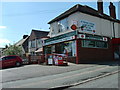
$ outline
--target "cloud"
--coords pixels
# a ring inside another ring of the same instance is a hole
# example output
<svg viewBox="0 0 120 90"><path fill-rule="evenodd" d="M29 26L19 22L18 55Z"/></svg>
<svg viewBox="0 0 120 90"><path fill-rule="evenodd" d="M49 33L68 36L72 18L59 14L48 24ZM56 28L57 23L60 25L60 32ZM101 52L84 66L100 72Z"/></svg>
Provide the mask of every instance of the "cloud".
<svg viewBox="0 0 120 90"><path fill-rule="evenodd" d="M0 26L0 29L8 28L6 26Z"/></svg>
<svg viewBox="0 0 120 90"><path fill-rule="evenodd" d="M10 41L6 39L0 39L0 47L6 47L4 46L10 43Z"/></svg>

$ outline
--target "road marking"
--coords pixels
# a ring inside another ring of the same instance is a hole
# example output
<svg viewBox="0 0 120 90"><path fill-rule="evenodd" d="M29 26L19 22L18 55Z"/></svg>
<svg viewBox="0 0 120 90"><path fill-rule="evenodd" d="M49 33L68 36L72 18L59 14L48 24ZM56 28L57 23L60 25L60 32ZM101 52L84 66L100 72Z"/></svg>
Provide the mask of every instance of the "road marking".
<svg viewBox="0 0 120 90"><path fill-rule="evenodd" d="M35 85L40 84L38 85L45 83L50 83L52 81L65 79L77 76L86 74L98 71L109 68L112 68L110 66L106 66L106 67L101 68L90 71L82 72L84 73L74 74L70 76L63 77L57 78L50 80L40 81L42 82L39 81L35 82L22 85L10 87L11 88L23 88L24 86L28 86Z"/></svg>

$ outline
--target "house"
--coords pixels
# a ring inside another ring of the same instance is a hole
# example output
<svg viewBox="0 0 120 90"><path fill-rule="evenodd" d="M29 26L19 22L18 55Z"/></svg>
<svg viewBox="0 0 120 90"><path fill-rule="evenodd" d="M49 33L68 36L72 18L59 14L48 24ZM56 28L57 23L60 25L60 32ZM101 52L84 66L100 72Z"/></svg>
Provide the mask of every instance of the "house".
<svg viewBox="0 0 120 90"><path fill-rule="evenodd" d="M48 36L47 36L49 32L47 31L33 30L32 31L29 38L29 47L28 51L29 49L29 54L32 55L41 54L43 50L42 48L43 44L43 40L46 38L48 38Z"/></svg>
<svg viewBox="0 0 120 90"><path fill-rule="evenodd" d="M79 63L93 62L100 61L114 60L114 55L112 39L115 38L119 38L120 41L120 29L118 29L120 26L120 20L116 19L115 7L111 1L110 4L109 8L110 14L110 16L104 14L103 9L103 2L97 2L98 8L98 10L96 10L90 7L85 5L85 6L78 4L74 6L60 15L49 22L47 23L50 24L50 33L49 31L50 38L45 40L44 46L45 54L57 53L62 54L60 53L64 53L64 50L67 50L68 56L68 61L78 64Z"/></svg>
<svg viewBox="0 0 120 90"><path fill-rule="evenodd" d="M3 51L5 48L0 47L0 57L4 56L3 55Z"/></svg>
<svg viewBox="0 0 120 90"><path fill-rule="evenodd" d="M28 56L28 44L29 36L28 35L24 35L22 36L24 37L13 45L18 46L22 48L22 50L23 56L21 57L26 58L24 57Z"/></svg>

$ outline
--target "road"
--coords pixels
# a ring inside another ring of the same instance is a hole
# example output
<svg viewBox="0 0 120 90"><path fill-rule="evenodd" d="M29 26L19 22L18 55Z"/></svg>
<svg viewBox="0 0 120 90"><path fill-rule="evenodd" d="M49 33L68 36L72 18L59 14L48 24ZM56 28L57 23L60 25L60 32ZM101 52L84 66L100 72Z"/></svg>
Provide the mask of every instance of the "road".
<svg viewBox="0 0 120 90"><path fill-rule="evenodd" d="M104 63L100 64L101 63L93 64L77 64L79 65L73 64L69 64L69 66L55 66L37 65L28 65L20 67L14 68L5 69L0 71L1 73L2 71L2 87L5 88L55 88L59 86L70 85L72 84L81 82L88 79L102 75L108 73L116 71L118 71L118 63L114 62L109 63L109 64Z"/></svg>
<svg viewBox="0 0 120 90"><path fill-rule="evenodd" d="M118 88L118 73L108 76L95 80L82 84L72 87L68 89L64 89L66 90L70 90L71 89L72 90L74 88Z"/></svg>

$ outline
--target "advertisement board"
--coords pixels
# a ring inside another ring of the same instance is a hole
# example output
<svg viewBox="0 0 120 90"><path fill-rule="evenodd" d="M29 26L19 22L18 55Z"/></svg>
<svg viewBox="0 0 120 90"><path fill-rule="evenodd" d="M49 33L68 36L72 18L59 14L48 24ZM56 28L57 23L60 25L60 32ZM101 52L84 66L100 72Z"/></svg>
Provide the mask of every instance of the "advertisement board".
<svg viewBox="0 0 120 90"><path fill-rule="evenodd" d="M80 20L80 29L83 33L84 32L88 33L86 32L91 33L96 33L96 30L95 23L88 21L84 20Z"/></svg>

